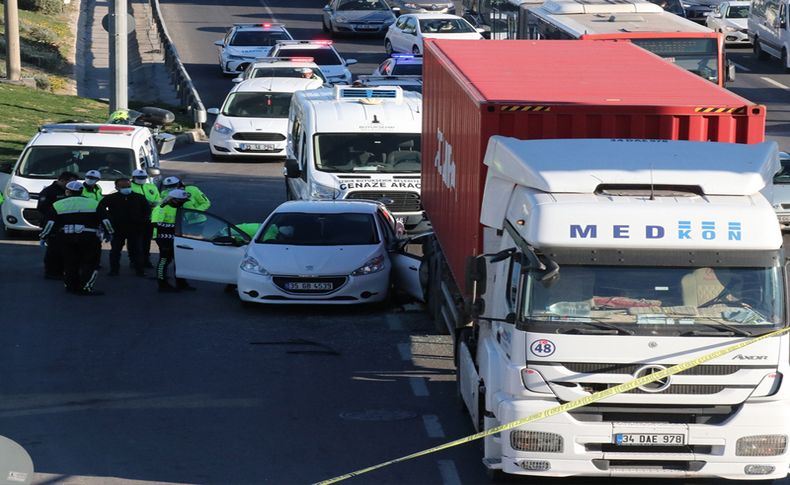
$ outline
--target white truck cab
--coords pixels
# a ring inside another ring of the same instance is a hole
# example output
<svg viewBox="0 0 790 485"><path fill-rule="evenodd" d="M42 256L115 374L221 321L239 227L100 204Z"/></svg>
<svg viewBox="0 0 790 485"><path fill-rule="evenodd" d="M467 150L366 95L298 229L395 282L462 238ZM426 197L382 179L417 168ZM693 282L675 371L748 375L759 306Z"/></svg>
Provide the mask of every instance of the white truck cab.
<svg viewBox="0 0 790 485"><path fill-rule="evenodd" d="M97 170L103 175L99 184L105 194L114 192L114 180L121 177L130 178L134 170L143 169L155 180L159 175L159 156L156 137L149 128L139 126L100 124L74 123L43 125L28 143L16 163L0 167L0 187L4 187L5 201L2 205L2 219L6 230L29 231L40 231L41 215L36 209L40 191L53 183L62 172L71 171L82 180L88 170Z"/></svg>
<svg viewBox="0 0 790 485"><path fill-rule="evenodd" d="M338 85L333 88L296 92L290 110L287 158L284 171L287 199L360 199L381 201L411 231L419 230L425 223L420 196L421 144L422 118L420 93L405 92L398 86L371 87Z"/></svg>
<svg viewBox="0 0 790 485"><path fill-rule="evenodd" d="M651 140L524 140L493 136L484 159L488 169L480 221L483 226L486 255L476 257L478 297L475 325L461 330L457 350L459 386L476 427L486 429L538 413L787 325L786 272L780 229L771 205L760 192L780 168L775 142L751 145ZM790 372L790 341L785 333L634 390L486 438L484 464L494 473L546 476L715 477L740 480L785 478L790 462L788 451L790 385L782 378Z"/></svg>

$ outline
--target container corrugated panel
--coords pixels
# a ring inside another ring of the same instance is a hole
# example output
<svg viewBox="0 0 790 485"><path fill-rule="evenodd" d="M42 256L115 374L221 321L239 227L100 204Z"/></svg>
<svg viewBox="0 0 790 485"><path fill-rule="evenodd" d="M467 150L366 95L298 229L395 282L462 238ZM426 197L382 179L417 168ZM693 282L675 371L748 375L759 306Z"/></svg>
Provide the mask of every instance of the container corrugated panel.
<svg viewBox="0 0 790 485"><path fill-rule="evenodd" d="M752 103L631 44L616 42L519 41L463 41L427 40L425 46L423 98L422 199L435 233L457 282L462 282L466 257L482 252L482 228L478 221L486 172L482 162L488 139L494 134L524 139L589 138L638 138L753 143L764 141L765 107Z"/></svg>

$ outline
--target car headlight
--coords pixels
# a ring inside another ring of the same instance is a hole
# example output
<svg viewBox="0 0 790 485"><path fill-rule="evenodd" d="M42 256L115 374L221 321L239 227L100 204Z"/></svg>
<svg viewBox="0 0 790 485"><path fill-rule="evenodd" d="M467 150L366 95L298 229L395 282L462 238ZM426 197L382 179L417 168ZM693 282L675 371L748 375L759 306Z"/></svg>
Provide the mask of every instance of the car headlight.
<svg viewBox="0 0 790 485"><path fill-rule="evenodd" d="M30 199L30 195L27 189L15 183L10 183L6 191L6 194L9 199L20 200L25 201Z"/></svg>
<svg viewBox="0 0 790 485"><path fill-rule="evenodd" d="M315 199L328 200L334 200L338 198L339 194L339 190L335 188L316 183L313 183L311 187L311 198Z"/></svg>
<svg viewBox="0 0 790 485"><path fill-rule="evenodd" d="M352 276L359 276L372 274L380 271L384 269L385 265L385 260L384 256L380 255L369 260L363 265L351 273Z"/></svg>
<svg viewBox="0 0 790 485"><path fill-rule="evenodd" d="M270 276L270 273L266 269L262 267L256 259L250 256L245 256L242 260L240 264L240 269L246 272L266 276Z"/></svg>
<svg viewBox="0 0 790 485"><path fill-rule="evenodd" d="M232 128L226 126L219 123L215 123L213 126L212 131L216 131L219 134L224 135L228 135L232 133L233 132Z"/></svg>
<svg viewBox="0 0 790 485"><path fill-rule="evenodd" d="M734 27L728 26L724 26L723 29L726 32L734 32L738 31L738 29Z"/></svg>
<svg viewBox="0 0 790 485"><path fill-rule="evenodd" d="M340 23L348 23L348 18L341 16L339 16L335 18L335 22Z"/></svg>

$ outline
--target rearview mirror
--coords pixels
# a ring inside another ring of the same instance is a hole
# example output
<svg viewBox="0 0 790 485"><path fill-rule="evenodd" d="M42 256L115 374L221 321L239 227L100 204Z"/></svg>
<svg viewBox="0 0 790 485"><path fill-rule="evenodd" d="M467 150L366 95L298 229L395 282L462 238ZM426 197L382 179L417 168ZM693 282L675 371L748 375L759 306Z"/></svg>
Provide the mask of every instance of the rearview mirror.
<svg viewBox="0 0 790 485"><path fill-rule="evenodd" d="M299 178L301 175L301 170L298 163L297 159L286 159L284 167L285 171L285 176L288 178Z"/></svg>
<svg viewBox="0 0 790 485"><path fill-rule="evenodd" d="M1 162L0 163L0 173L5 173L9 174L12 172L15 161L3 161Z"/></svg>
<svg viewBox="0 0 790 485"><path fill-rule="evenodd" d="M207 113L213 115L218 115L220 114L220 110L217 108L210 108L206 110Z"/></svg>

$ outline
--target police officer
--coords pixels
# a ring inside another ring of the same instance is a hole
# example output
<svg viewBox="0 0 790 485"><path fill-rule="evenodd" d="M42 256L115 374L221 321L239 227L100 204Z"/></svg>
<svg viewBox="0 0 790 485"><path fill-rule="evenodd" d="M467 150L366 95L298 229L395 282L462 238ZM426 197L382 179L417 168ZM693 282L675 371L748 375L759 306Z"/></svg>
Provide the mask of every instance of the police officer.
<svg viewBox="0 0 790 485"><path fill-rule="evenodd" d="M107 234L111 236L113 229L108 219L102 219L97 209L99 203L93 199L81 196L82 184L76 181L71 181L66 185L65 198L57 201L52 205L52 215L39 236L45 240L52 234L57 234L60 239L59 245L62 253L64 268L64 280L67 292L83 295L100 295L104 293L94 290L97 268L101 250L101 243L99 237L99 229L103 226Z"/></svg>
<svg viewBox="0 0 790 485"><path fill-rule="evenodd" d="M163 200L173 189L181 189L189 194L189 200L182 206L186 209L198 211L205 211L209 209L211 205L209 198L195 185L185 185L177 176L171 176L163 179L162 186L161 196Z"/></svg>
<svg viewBox="0 0 790 485"><path fill-rule="evenodd" d="M155 227L154 237L159 248L160 257L157 266L157 274L158 288L160 292L177 292L181 290L195 290L182 278L175 278L176 286L172 286L168 281L168 268L172 262L175 274L174 247L174 237L178 207L183 207L190 197L186 191L179 189L173 189L153 211L151 216L151 220Z"/></svg>
<svg viewBox="0 0 790 485"><path fill-rule="evenodd" d="M100 202L103 196L101 187L98 183L101 179L101 173L97 170L89 170L86 174L84 183L83 184L82 195Z"/></svg>
<svg viewBox="0 0 790 485"><path fill-rule="evenodd" d="M148 175L144 170L138 169L133 171L131 188L133 192L144 196L152 210L160 203L161 197L158 188L152 183L148 182ZM145 230L144 241L142 251L142 258L144 267L149 268L154 268L150 261L150 244L153 232L153 225L148 223Z"/></svg>
<svg viewBox="0 0 790 485"><path fill-rule="evenodd" d="M61 173L58 177L52 184L41 190L37 204L37 211L41 214L40 225L43 228L46 223L52 216L52 207L55 202L65 197L65 189L67 182L76 181L78 177L75 173L66 171ZM46 279L63 280L63 262L61 252L59 248L59 234L53 234L46 240L46 250L44 258L44 275Z"/></svg>

